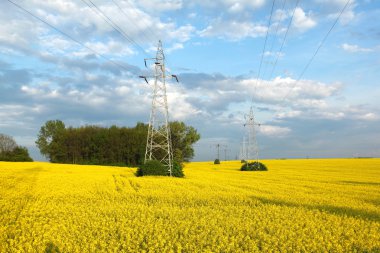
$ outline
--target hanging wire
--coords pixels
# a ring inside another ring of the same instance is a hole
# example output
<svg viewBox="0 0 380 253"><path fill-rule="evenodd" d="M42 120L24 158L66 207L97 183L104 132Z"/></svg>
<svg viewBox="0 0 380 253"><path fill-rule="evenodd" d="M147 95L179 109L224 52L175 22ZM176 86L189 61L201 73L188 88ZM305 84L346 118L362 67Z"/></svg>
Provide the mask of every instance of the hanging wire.
<svg viewBox="0 0 380 253"><path fill-rule="evenodd" d="M10 0L7 0L7 1L23 11L51 28L57 32L61 34L75 42L80 45L92 52L96 55L117 66L127 71L128 72L130 72L130 69L122 64L114 61L111 59L91 48L80 41L76 39L70 35L57 28L46 21L42 19L23 7L16 3Z"/></svg>

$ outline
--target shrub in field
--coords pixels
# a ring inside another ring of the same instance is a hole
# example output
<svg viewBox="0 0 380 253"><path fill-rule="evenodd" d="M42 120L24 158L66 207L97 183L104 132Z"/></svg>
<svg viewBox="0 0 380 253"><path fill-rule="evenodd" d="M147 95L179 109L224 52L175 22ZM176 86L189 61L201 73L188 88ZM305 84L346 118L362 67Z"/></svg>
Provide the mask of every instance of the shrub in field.
<svg viewBox="0 0 380 253"><path fill-rule="evenodd" d="M241 162L242 163L246 163L246 160L242 159Z"/></svg>
<svg viewBox="0 0 380 253"><path fill-rule="evenodd" d="M182 164L178 162L174 161L176 162L173 163L172 176L177 177L184 177L183 168Z"/></svg>
<svg viewBox="0 0 380 253"><path fill-rule="evenodd" d="M156 160L151 160L146 162L146 163L139 166L137 171L136 174L138 176L146 176L150 175L157 176L169 176L168 168L161 163L160 161ZM183 169L181 164L175 161L173 164L172 175L172 176L177 177L184 177Z"/></svg>
<svg viewBox="0 0 380 253"><path fill-rule="evenodd" d="M214 164L220 164L220 160L219 159L215 159L214 162Z"/></svg>
<svg viewBox="0 0 380 253"><path fill-rule="evenodd" d="M241 171L266 171L268 170L266 166L263 163L255 161L256 162L246 163L241 166Z"/></svg>
<svg viewBox="0 0 380 253"><path fill-rule="evenodd" d="M167 174L167 168L159 161L155 160L151 160L139 166L137 171L136 174L138 176L156 175L157 176L166 176Z"/></svg>

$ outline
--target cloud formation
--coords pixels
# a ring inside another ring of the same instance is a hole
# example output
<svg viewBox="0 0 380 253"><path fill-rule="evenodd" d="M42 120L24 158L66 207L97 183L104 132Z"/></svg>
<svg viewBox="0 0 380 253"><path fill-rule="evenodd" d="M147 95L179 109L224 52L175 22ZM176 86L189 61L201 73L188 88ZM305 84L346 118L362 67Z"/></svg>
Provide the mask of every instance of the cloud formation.
<svg viewBox="0 0 380 253"><path fill-rule="evenodd" d="M342 49L346 51L351 53L366 52L371 52L375 50L371 48L366 48L358 46L358 45L343 43L341 46Z"/></svg>
<svg viewBox="0 0 380 253"><path fill-rule="evenodd" d="M317 24L317 22L312 18L310 13L306 14L302 8L298 7L297 7L294 12L293 25L294 27L301 31L305 31L310 29L316 26Z"/></svg>
<svg viewBox="0 0 380 253"><path fill-rule="evenodd" d="M220 19L215 20L208 26L203 30L199 32L200 36L205 37L214 37L223 38L231 40L239 40L243 38L250 37L254 38L258 37L265 36L268 27L258 24L254 24L249 22L240 22L232 20L227 21Z"/></svg>

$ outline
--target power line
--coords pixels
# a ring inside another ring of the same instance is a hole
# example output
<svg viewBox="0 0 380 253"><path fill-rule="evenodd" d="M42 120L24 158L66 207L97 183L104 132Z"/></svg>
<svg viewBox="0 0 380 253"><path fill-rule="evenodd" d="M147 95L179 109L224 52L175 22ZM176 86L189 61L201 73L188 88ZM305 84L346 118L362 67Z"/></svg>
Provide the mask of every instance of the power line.
<svg viewBox="0 0 380 253"><path fill-rule="evenodd" d="M333 24L330 28L326 35L324 37L322 41L313 55L309 61L304 68L299 77L298 80L299 81L302 77L312 62L319 51L320 49L323 45L329 35L337 23L343 13L349 4L351 0L348 0L338 16Z"/></svg>
<svg viewBox="0 0 380 253"><path fill-rule="evenodd" d="M277 65L280 54L281 53L286 39L288 34L289 29L290 29L295 12L296 8L298 7L299 1L300 0L297 0L296 4L293 10L292 15L288 24L288 26L279 50L277 54L277 56L271 72L269 79L271 78Z"/></svg>
<svg viewBox="0 0 380 253"><path fill-rule="evenodd" d="M272 19L275 2L277 0L273 0L271 9L270 16L268 22L268 26L265 39L259 67L259 69L255 85L254 92L252 95L252 97L250 109L250 117L253 121L253 104L254 96L256 92L257 87L260 81L260 75L263 59L265 51L269 33L271 23ZM254 125L253 125L249 127L250 129L248 135L249 140L252 140L253 135L252 134L252 128L254 133ZM246 151L247 155L246 159L252 158L252 155L250 151L249 156L247 152ZM255 160L258 161L258 152L254 152L253 153L255 153ZM255 146L257 149L257 145L252 145L254 144L250 142L251 145L249 146L251 147ZM243 140L243 144L244 146L244 142ZM245 149L245 148L246 147L242 148ZM246 125L245 123L244 126Z"/></svg>
<svg viewBox="0 0 380 253"><path fill-rule="evenodd" d="M132 24L136 27L139 27L139 24L145 24L150 34L148 34L144 31L142 29L142 33L147 41L153 41L160 40L163 38L157 37L157 31L152 29L149 24L142 19L138 24L133 21L123 9L120 5L121 4L117 4L115 0L112 0L112 1L124 15L127 19L129 19ZM131 4L128 0L126 0L122 2L124 2L129 5L132 9L136 7L135 6ZM166 57L166 61L167 65L171 65L171 61Z"/></svg>
<svg viewBox="0 0 380 253"><path fill-rule="evenodd" d="M99 15L100 12L102 18L113 28L120 34L128 41L138 48L142 52L147 55L144 49L136 42L129 36L125 33L123 29L121 28L115 23L102 11L101 11L99 7L98 7L90 0L89 1L92 5L94 7L91 7L86 1L82 0L82 2L83 2L92 9L95 10L92 8L95 7L98 12L94 12L97 13Z"/></svg>
<svg viewBox="0 0 380 253"><path fill-rule="evenodd" d="M256 84L254 91L255 94L256 90L256 89L258 85L261 71L262 64L265 51L270 27L273 11L275 3L276 0L273 0L271 10L270 17L268 21L268 26L265 39L264 45L261 57L258 73L257 77ZM254 95L253 93L251 102L253 105L253 99Z"/></svg>
<svg viewBox="0 0 380 253"><path fill-rule="evenodd" d="M317 54L322 46L323 46L329 35L339 20L345 10L348 6L351 1L352 0L348 0L345 5L340 12L338 16L328 31L325 35L321 42L312 56L308 62L303 69L301 73L296 81L292 87L287 94L283 98L281 101L282 102L287 98L296 86L299 81L300 81L304 74L311 64Z"/></svg>
<svg viewBox="0 0 380 253"><path fill-rule="evenodd" d="M101 11L99 7L97 6L90 0L88 1L92 4L91 5L86 2L85 0L80 0L84 3L89 7L98 15L104 19L106 23L107 23L116 31L123 37L142 52L146 55L147 55L144 49L136 42L129 36L125 33L123 29L121 28L115 23L102 11ZM96 8L96 12L95 10Z"/></svg>
<svg viewBox="0 0 380 253"><path fill-rule="evenodd" d="M255 84L254 89L254 91L252 95L251 103L250 107L252 110L254 99L254 98L256 91L257 87L260 83L260 75L263 59L263 58L265 51L268 37L271 21L273 13L275 2L277 0L273 0L271 10L270 16L268 22L268 27L264 44L263 51L261 57L260 66L259 64L259 69Z"/></svg>
<svg viewBox="0 0 380 253"><path fill-rule="evenodd" d="M150 27L148 23L147 23L143 20L141 20L141 23L144 23L147 27L147 28L150 32L152 35L155 41L156 40L160 38L157 35L156 31L151 28ZM128 4L131 8L135 8L136 7L132 5L129 1L130 0L125 0L124 2Z"/></svg>
<svg viewBox="0 0 380 253"><path fill-rule="evenodd" d="M114 4L127 19L136 27L138 27L138 25L134 22L133 21L127 14L123 9L124 8L119 7L121 6L113 0L112 1ZM142 33L147 41L151 41L152 39L147 37L149 36L142 30Z"/></svg>
<svg viewBox="0 0 380 253"><path fill-rule="evenodd" d="M271 53L273 49L276 39L281 22L285 6L286 2L286 0L283 0L282 6L281 9L281 14L279 20L279 22L277 24L273 40L272 41L271 47L270 48L268 52L270 52ZM266 64L266 67L265 67L263 76L265 76L268 64Z"/></svg>
<svg viewBox="0 0 380 253"><path fill-rule="evenodd" d="M286 2L286 0L283 0L283 3L281 9L281 14L279 18L279 21L276 28L275 34L274 36L276 37L278 33L279 28L282 20L283 14L285 8ZM270 50L271 51L272 51L274 46L275 40L276 39L273 39L272 44Z"/></svg>
<svg viewBox="0 0 380 253"><path fill-rule="evenodd" d="M46 21L35 15L31 12L19 5L10 0L6 0L15 6L22 10L36 19L40 21L54 30L67 37L78 44L79 44L95 54L96 55L110 62L119 67L124 69L128 72L130 72L130 69L123 65L114 61L100 53L99 53L93 49L81 42L73 37L57 28Z"/></svg>

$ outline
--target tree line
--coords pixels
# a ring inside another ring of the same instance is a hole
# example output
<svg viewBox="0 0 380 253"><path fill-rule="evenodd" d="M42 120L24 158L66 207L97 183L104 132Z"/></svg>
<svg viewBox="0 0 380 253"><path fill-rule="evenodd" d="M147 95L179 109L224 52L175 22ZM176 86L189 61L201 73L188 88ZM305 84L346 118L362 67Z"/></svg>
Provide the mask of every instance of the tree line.
<svg viewBox="0 0 380 253"><path fill-rule="evenodd" d="M31 157L30 158L29 153L26 147L19 146L13 138L13 137L4 134L0 134L0 161L4 161L23 162L28 162L33 161Z"/></svg>
<svg viewBox="0 0 380 253"><path fill-rule="evenodd" d="M148 125L143 123L137 123L135 127L117 127L119 126L103 127L90 125L78 127L66 127L64 123L60 120L49 120L40 129L36 143L42 155L43 155L52 162L57 163L87 164L129 166L135 166L144 163ZM186 126L183 122L175 121L170 123L170 127L174 159L179 162L188 161L194 156L194 150L192 145L200 139L200 136L194 128L190 126Z"/></svg>

